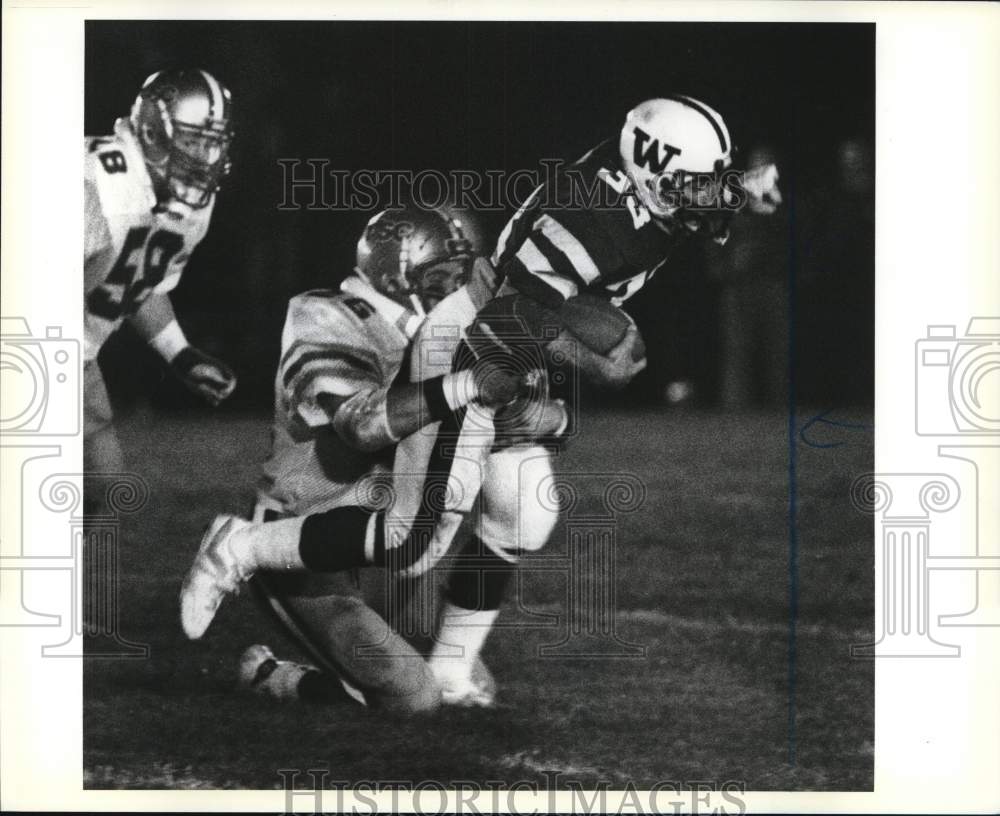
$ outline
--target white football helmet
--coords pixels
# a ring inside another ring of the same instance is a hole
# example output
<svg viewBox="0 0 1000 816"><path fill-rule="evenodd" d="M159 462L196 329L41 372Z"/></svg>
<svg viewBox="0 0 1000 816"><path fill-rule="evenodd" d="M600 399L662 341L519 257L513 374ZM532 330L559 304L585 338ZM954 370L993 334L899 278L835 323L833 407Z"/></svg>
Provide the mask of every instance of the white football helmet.
<svg viewBox="0 0 1000 816"><path fill-rule="evenodd" d="M671 230L679 227L717 239L728 231L726 225L740 197L731 184L737 180L735 172L727 173L733 162L733 145L728 129L721 115L706 104L687 96L676 95L644 101L628 113L620 134L619 149L623 167L642 203L661 226Z"/></svg>
<svg viewBox="0 0 1000 816"><path fill-rule="evenodd" d="M229 90L207 71L184 69L157 72L147 78L133 106L130 119L159 198L163 201L171 199L193 208L200 208L208 205L230 168L229 152L232 139L232 102Z"/></svg>

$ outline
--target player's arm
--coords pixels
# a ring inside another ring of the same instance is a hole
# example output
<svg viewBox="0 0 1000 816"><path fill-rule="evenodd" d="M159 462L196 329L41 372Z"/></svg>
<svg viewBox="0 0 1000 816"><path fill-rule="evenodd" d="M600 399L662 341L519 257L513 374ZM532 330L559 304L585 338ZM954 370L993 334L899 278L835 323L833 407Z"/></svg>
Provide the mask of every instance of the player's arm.
<svg viewBox="0 0 1000 816"><path fill-rule="evenodd" d="M335 393L321 391L316 398L338 435L353 448L370 453L382 449L434 422L443 420L453 412L475 401L490 407L504 406L519 396L524 389L523 378L505 371L487 361L474 369L444 375L416 383L407 383L387 387L363 389L346 397Z"/></svg>
<svg viewBox="0 0 1000 816"><path fill-rule="evenodd" d="M217 405L231 394L236 384L236 377L233 371L223 362L190 345L178 322L168 293L154 291L143 302L137 311L128 320L141 337L163 357L173 371L190 390L206 399L211 405Z"/></svg>
<svg viewBox="0 0 1000 816"><path fill-rule="evenodd" d="M387 374L365 331L357 325L359 318L349 315L335 298L313 294L292 298L284 332L282 361L278 367L288 409L310 428L331 425L346 444L369 453L384 448L474 401L493 406L506 404L522 393L522 376L507 373L492 363L467 371L451 373L417 383L387 384Z"/></svg>
<svg viewBox="0 0 1000 816"><path fill-rule="evenodd" d="M542 308L558 314L562 304L602 279L601 265L604 261L604 248L592 242L595 231L587 229L586 214L558 211L551 213L539 213L516 251L505 249L497 257L506 278L498 296L517 293L532 299ZM588 347L564 325L557 336L546 345L546 353L550 358L575 360L580 371L592 384L613 389L621 388L648 365L644 356L634 360L634 352L640 338L634 325L626 332L619 344L603 356ZM589 234L591 239L577 237Z"/></svg>
<svg viewBox="0 0 1000 816"><path fill-rule="evenodd" d="M640 353L640 359L635 359L636 349L641 340L637 327L633 324L626 331L621 341L604 356L590 349L567 328L563 327L558 335L545 347L546 354L550 361L557 360L575 359L577 367L586 379L596 385L616 390L623 388L639 373L647 367L646 357Z"/></svg>

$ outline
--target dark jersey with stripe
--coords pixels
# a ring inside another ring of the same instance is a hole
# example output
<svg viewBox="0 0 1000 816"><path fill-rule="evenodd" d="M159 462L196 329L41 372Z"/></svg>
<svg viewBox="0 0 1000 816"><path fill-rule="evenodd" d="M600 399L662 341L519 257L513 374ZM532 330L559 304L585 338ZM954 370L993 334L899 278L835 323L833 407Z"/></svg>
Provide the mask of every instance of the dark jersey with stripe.
<svg viewBox="0 0 1000 816"><path fill-rule="evenodd" d="M510 287L552 307L582 291L606 296L617 306L636 293L660 268L684 237L665 233L642 204L622 168L616 144L610 140L599 145L553 179L536 189L501 234L494 260Z"/></svg>

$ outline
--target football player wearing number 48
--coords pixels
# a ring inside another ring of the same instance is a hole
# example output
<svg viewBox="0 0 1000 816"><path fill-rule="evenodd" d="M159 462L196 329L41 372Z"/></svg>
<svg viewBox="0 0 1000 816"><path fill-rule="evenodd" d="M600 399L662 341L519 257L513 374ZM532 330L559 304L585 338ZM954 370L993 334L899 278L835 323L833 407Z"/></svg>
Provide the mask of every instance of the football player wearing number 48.
<svg viewBox="0 0 1000 816"><path fill-rule="evenodd" d="M228 172L232 111L231 94L212 74L201 70L173 70L154 73L145 82L128 117L116 120L113 136L85 138L84 191L85 365L84 369L85 465L88 472L115 472L123 469L123 458L112 423L112 412L96 356L109 336L126 320L155 349L188 388L216 406L233 392L237 379L229 366L190 345L177 320L168 294L178 283L189 256L207 232L220 183Z"/></svg>

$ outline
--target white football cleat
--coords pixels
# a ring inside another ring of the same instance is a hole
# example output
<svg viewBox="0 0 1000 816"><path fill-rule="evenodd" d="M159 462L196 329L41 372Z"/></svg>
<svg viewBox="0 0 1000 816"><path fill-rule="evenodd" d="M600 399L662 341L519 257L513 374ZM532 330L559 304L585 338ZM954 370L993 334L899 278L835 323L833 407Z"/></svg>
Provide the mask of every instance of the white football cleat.
<svg viewBox="0 0 1000 816"><path fill-rule="evenodd" d="M189 639L197 639L201 637L213 620L217 610L225 596L237 590L240 584L248 579L252 574L239 560L230 545L231 535L252 523L233 515L219 515L210 524L203 535L198 552L181 588L180 599L182 628Z"/></svg>
<svg viewBox="0 0 1000 816"><path fill-rule="evenodd" d="M481 660L477 658L470 675L458 674L436 673L441 689L443 704L461 707L470 707L493 708L496 703L496 683L492 675Z"/></svg>

